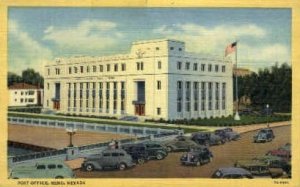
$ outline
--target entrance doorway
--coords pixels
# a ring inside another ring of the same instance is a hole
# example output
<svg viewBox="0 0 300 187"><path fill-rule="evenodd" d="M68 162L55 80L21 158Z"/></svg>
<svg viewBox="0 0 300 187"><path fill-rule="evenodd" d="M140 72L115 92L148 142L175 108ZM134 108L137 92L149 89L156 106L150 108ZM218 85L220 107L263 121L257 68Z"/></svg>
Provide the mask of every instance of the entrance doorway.
<svg viewBox="0 0 300 187"><path fill-rule="evenodd" d="M137 100L132 103L135 105L135 115L144 116L145 114L145 81L137 81L136 83L136 87L137 89L136 90Z"/></svg>

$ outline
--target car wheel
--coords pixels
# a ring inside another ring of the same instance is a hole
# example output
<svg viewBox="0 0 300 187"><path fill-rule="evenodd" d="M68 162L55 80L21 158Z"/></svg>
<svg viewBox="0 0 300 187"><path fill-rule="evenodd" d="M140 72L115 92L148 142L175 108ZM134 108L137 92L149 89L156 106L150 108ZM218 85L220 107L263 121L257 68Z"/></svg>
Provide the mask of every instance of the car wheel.
<svg viewBox="0 0 300 187"><path fill-rule="evenodd" d="M172 152L173 150L174 149L170 146L166 146L168 147L166 148L168 152Z"/></svg>
<svg viewBox="0 0 300 187"><path fill-rule="evenodd" d="M161 160L165 157L160 153L159 152L156 156L157 161L158 160Z"/></svg>
<svg viewBox="0 0 300 187"><path fill-rule="evenodd" d="M198 160L196 163L196 166L200 166L201 164L200 160L199 162Z"/></svg>
<svg viewBox="0 0 300 187"><path fill-rule="evenodd" d="M55 179L63 179L65 177L61 176L56 176Z"/></svg>
<svg viewBox="0 0 300 187"><path fill-rule="evenodd" d="M120 169L118 170L125 170L127 166L126 165L125 163L120 163L118 168Z"/></svg>
<svg viewBox="0 0 300 187"><path fill-rule="evenodd" d="M87 164L85 168L86 171L90 172L94 170L94 166L91 164Z"/></svg>
<svg viewBox="0 0 300 187"><path fill-rule="evenodd" d="M145 163L145 159L144 158L140 158L137 160L138 164L144 164Z"/></svg>

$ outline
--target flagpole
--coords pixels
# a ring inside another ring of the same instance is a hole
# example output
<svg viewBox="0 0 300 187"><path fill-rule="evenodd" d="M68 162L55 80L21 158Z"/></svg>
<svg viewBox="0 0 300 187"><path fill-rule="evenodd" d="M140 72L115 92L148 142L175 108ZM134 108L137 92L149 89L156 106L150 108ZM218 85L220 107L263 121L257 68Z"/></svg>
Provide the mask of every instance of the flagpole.
<svg viewBox="0 0 300 187"><path fill-rule="evenodd" d="M235 79L236 95L236 112L234 118L234 120L238 120L236 121L240 120L240 117L238 112L239 108L238 97L238 81L237 70L238 60L237 56L238 52L238 48L237 45L238 46L237 42L238 42L236 39L236 44L235 48L236 46L235 54L235 62L236 60L235 67Z"/></svg>

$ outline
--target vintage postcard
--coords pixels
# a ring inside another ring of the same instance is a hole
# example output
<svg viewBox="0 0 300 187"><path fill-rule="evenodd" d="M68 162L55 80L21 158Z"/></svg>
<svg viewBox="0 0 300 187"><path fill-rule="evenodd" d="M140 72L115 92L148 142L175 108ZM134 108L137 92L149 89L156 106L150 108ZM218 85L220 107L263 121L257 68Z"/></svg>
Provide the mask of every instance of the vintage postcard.
<svg viewBox="0 0 300 187"><path fill-rule="evenodd" d="M92 1L32 1L27 2L7 1L1 2L0 55L2 64L1 75L1 155L0 159L1 173L0 186L155 186L221 186L300 186L299 177L299 108L299 65L296 60L300 57L299 34L300 4L291 0L284 3L279 1L230 1L214 3L206 2L198 3L171 1L162 2L154 1L120 1L116 3Z"/></svg>

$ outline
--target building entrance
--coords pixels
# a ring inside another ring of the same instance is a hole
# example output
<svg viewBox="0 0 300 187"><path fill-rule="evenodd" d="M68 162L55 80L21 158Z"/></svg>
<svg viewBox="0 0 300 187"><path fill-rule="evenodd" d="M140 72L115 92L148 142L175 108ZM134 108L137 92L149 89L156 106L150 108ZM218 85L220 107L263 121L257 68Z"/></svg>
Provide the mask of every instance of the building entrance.
<svg viewBox="0 0 300 187"><path fill-rule="evenodd" d="M136 92L137 97L136 98L138 99L133 102L133 103L135 106L135 115L144 116L145 114L145 81L138 81L136 82L137 90L136 88L137 94Z"/></svg>

